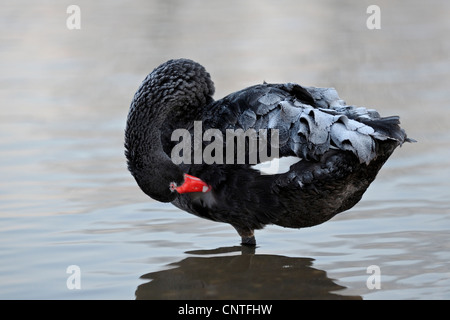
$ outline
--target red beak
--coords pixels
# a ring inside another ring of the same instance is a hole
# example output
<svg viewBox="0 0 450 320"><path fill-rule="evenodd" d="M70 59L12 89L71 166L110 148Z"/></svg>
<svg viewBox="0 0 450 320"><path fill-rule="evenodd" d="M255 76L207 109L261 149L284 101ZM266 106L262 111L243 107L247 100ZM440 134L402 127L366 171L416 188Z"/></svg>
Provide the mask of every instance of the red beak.
<svg viewBox="0 0 450 320"><path fill-rule="evenodd" d="M181 194L183 193L196 192L203 192L205 193L211 190L211 186L207 184L203 181L197 177L186 174L184 174L184 183L180 186L176 186L176 184L171 182L170 186L170 190L172 191L176 191Z"/></svg>

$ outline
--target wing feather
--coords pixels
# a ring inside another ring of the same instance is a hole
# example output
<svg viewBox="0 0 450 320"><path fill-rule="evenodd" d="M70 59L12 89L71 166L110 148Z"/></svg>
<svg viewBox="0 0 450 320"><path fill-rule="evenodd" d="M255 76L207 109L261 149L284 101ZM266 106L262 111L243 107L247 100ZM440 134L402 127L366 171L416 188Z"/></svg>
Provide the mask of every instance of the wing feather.
<svg viewBox="0 0 450 320"><path fill-rule="evenodd" d="M406 135L400 127L398 117L381 118L377 111L360 107L346 105L345 101L340 99L335 89L331 88L302 87L296 84L264 84L250 87L230 95L221 100L214 102L207 111L206 128L220 128L224 133L226 129L253 129L257 131L261 129L275 129L279 130L280 157L294 155L307 160L317 160L330 149L338 149L350 151L356 155L361 163L368 163L376 157L376 141L389 139L398 140L400 144L407 140Z"/></svg>

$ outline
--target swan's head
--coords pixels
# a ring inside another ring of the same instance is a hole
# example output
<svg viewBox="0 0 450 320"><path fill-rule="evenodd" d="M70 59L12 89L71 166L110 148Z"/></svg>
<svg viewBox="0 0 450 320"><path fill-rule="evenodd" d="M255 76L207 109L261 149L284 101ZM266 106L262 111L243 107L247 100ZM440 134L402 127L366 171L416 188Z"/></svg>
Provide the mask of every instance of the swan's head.
<svg viewBox="0 0 450 320"><path fill-rule="evenodd" d="M171 167L163 171L162 169L164 165L161 165L160 169L156 172L146 172L144 171L134 174L136 180L142 191L155 200L162 202L171 202L175 200L178 194L191 193L205 193L211 191L211 186L206 183L202 180L192 175L184 174L176 167Z"/></svg>

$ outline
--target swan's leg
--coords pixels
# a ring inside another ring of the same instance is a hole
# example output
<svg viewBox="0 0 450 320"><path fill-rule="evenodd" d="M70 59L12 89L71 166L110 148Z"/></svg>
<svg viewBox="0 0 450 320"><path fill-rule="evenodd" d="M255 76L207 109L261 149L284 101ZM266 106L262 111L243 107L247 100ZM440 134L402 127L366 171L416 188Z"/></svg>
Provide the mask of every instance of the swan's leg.
<svg viewBox="0 0 450 320"><path fill-rule="evenodd" d="M254 235L252 235L248 237L246 236L241 236L241 245L254 246L256 246L256 240Z"/></svg>
<svg viewBox="0 0 450 320"><path fill-rule="evenodd" d="M242 245L255 246L256 244L256 240L254 234L254 230L251 229L246 227L233 226L241 237L241 243Z"/></svg>

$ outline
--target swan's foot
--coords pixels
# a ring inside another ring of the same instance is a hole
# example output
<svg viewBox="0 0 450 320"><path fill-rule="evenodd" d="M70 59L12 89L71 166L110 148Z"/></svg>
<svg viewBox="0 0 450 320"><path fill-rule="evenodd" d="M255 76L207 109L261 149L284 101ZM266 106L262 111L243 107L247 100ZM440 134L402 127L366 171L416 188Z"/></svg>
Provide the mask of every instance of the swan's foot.
<svg viewBox="0 0 450 320"><path fill-rule="evenodd" d="M240 227L234 226L238 233L241 237L241 245L254 246L256 246L256 240L254 234L254 230L247 228Z"/></svg>

